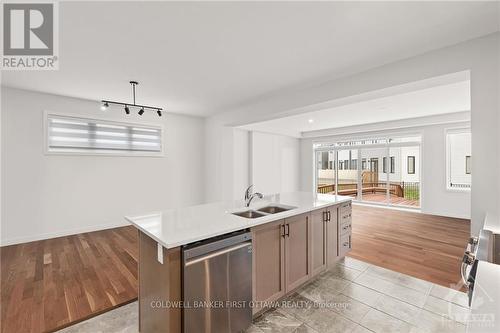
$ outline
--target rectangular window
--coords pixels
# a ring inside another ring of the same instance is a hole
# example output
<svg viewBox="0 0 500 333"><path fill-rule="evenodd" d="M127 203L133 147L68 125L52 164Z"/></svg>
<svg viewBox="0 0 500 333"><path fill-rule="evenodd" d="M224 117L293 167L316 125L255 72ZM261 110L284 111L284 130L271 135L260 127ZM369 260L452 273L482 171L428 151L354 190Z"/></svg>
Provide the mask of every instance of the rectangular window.
<svg viewBox="0 0 500 333"><path fill-rule="evenodd" d="M365 158L363 158L362 161L362 170L366 170L367 168L367 163Z"/></svg>
<svg viewBox="0 0 500 333"><path fill-rule="evenodd" d="M415 174L415 156L408 156L407 159L407 173L410 174Z"/></svg>
<svg viewBox="0 0 500 333"><path fill-rule="evenodd" d="M387 157L383 157L383 173L387 173Z"/></svg>
<svg viewBox="0 0 500 333"><path fill-rule="evenodd" d="M353 159L352 161L351 159L351 170L357 170L357 159Z"/></svg>
<svg viewBox="0 0 500 333"><path fill-rule="evenodd" d="M329 159L329 153L327 152L322 152L321 163L322 161L322 169L328 169Z"/></svg>
<svg viewBox="0 0 500 333"><path fill-rule="evenodd" d="M395 157L393 156L391 157L390 158L390 173L395 173Z"/></svg>
<svg viewBox="0 0 500 333"><path fill-rule="evenodd" d="M465 190L469 190L471 187L471 147L471 136L470 129L453 129L451 130L447 130L446 135L446 180L448 189Z"/></svg>
<svg viewBox="0 0 500 333"><path fill-rule="evenodd" d="M131 124L101 120L48 114L47 117L47 146L48 152L81 153L116 154L136 154L145 153L149 155L157 155L162 153L162 131L160 127L148 126L140 124Z"/></svg>

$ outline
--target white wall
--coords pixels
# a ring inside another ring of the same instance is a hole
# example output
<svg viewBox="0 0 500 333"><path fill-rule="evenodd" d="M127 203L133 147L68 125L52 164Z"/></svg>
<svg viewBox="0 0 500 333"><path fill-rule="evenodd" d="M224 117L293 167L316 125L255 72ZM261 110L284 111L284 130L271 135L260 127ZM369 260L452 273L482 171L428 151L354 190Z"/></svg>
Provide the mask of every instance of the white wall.
<svg viewBox="0 0 500 333"><path fill-rule="evenodd" d="M493 34L389 64L357 74L339 79L328 81L323 84L299 89L290 89L260 98L256 102L243 105L211 118L218 126L231 125L240 125L277 118L309 111L313 111L339 105L340 101L348 101L353 97L390 87L466 70L471 70L471 116L472 148L474 155L472 166L474 173L472 177L472 233L477 234L487 212L498 215L500 199L499 193L500 179L498 172L500 160L500 146L498 132L500 128L499 83L500 33ZM211 150L217 150L224 146L220 140Z"/></svg>
<svg viewBox="0 0 500 333"><path fill-rule="evenodd" d="M125 225L124 215L202 203L204 198L203 162L204 120L200 118L166 114L161 119L154 113L147 113L142 117L135 115L125 115L122 110L109 110L104 114L98 110L100 104L96 102L2 87L2 198L2 244L40 239L121 225ZM164 125L165 157L137 157L44 155L43 114L44 110L81 115L87 117L109 118L121 121L159 123Z"/></svg>
<svg viewBox="0 0 500 333"><path fill-rule="evenodd" d="M281 135L253 132L251 136L252 138L252 181L256 190L265 194L296 191L299 189L299 156L300 148L298 139Z"/></svg>
<svg viewBox="0 0 500 333"><path fill-rule="evenodd" d="M243 199L245 191L252 182L252 164L251 145L251 133L245 130L234 129L233 134L234 141L233 152L233 168L234 172L233 177L233 199Z"/></svg>
<svg viewBox="0 0 500 333"><path fill-rule="evenodd" d="M446 185L446 139L445 134L447 128L453 128L457 126L465 126L468 124L461 124L451 125L446 125L432 126L424 128L423 134L422 149L423 153L422 158L422 194L421 198L422 212L432 214L455 217L466 218L471 218L471 191L464 191L448 190Z"/></svg>

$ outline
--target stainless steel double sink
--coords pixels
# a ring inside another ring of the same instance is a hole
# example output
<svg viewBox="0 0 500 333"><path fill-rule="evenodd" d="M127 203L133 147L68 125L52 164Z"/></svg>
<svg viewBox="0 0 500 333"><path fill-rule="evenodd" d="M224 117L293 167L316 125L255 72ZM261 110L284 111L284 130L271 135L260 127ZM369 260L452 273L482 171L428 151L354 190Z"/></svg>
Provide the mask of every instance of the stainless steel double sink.
<svg viewBox="0 0 500 333"><path fill-rule="evenodd" d="M251 209L243 211L238 212L234 212L231 214L236 215L242 217L251 219L279 213L294 209L298 207L282 205L274 204L272 204L267 206L257 209Z"/></svg>

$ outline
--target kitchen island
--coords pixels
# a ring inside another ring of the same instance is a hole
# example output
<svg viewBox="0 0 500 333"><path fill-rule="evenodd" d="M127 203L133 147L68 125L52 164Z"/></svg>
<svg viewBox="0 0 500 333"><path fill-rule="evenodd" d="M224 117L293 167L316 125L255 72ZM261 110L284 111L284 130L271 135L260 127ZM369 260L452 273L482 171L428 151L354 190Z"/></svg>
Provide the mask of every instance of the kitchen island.
<svg viewBox="0 0 500 333"><path fill-rule="evenodd" d="M135 216L126 216L127 220L139 229L139 332L182 332L182 248L191 244L242 230L250 231L252 251L252 285L253 315L257 313L273 302L285 296L344 256L351 248L351 197L318 194L307 192L295 192L271 195L255 202L247 209L243 201L219 202ZM236 215L247 215L247 210L252 210L253 219Z"/></svg>

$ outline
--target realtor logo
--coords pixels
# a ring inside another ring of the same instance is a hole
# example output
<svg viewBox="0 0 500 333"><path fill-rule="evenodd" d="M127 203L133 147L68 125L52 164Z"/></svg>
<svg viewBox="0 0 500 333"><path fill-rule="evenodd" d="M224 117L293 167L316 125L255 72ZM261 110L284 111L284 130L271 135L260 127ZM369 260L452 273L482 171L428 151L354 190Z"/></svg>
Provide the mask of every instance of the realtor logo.
<svg viewBox="0 0 500 333"><path fill-rule="evenodd" d="M57 69L57 56L56 52L57 46L57 23L56 18L57 10L57 3L3 3L3 48L2 69L29 70L44 70Z"/></svg>

